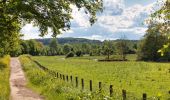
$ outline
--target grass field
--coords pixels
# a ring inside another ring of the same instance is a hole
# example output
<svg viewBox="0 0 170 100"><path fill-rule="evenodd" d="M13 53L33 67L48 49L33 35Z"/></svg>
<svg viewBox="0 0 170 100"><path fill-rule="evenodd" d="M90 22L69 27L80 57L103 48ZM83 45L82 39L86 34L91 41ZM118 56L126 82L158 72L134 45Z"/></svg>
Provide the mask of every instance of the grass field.
<svg viewBox="0 0 170 100"><path fill-rule="evenodd" d="M98 62L94 59L98 59L98 57L89 57L73 58L65 59L61 56L51 57L39 56L41 57L31 57L35 60L39 62L44 66L45 66L54 71L62 73L66 75L70 75L77 76L80 78L78 79L84 78L85 82L85 87L88 91L89 87L89 80L93 80L93 85L94 91L97 91L98 86L98 82L101 81L104 85L103 84L103 88L105 91L105 95L108 95L109 91L109 85L112 84L113 86L115 98L117 98L121 97L121 90L124 89L127 91L127 98L132 98L129 100L138 99L136 100L141 99L143 93L147 93L149 99L160 98L163 100L169 100L170 98L170 94L168 93L170 90L170 65L169 63L165 63L143 62L137 62L133 61L123 62ZM133 56L132 56L128 58L134 60Z"/></svg>
<svg viewBox="0 0 170 100"><path fill-rule="evenodd" d="M6 57L0 58L0 100L9 100L10 89L9 86L9 74L10 70L9 69L9 65L10 57L8 56L4 56Z"/></svg>

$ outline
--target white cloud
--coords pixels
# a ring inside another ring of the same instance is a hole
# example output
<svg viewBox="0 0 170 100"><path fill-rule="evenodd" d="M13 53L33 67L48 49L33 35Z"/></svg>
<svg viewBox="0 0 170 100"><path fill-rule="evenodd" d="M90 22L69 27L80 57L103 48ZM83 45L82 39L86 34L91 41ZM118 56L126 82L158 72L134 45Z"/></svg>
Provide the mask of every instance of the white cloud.
<svg viewBox="0 0 170 100"><path fill-rule="evenodd" d="M79 12L77 7L72 5L71 6L73 9L72 15L74 19L72 21L71 19L72 26L70 31L64 32L62 33L65 33L58 36L59 37L81 37L91 39L98 39L102 40L109 39L114 39L121 38L119 37L123 34L128 35L129 39L139 39L144 35L146 30L147 30L147 25L146 25L143 23L149 16L152 12L160 8L160 6L158 7L156 2L145 6L144 5L136 4L127 8L125 8L125 5L124 0L104 0L104 4L105 8L102 14L98 14L98 20L91 28L89 21L89 15L84 13L84 9L80 9ZM38 35L39 33L38 28L33 28L32 25L28 24L30 25L26 25L22 30L23 33L25 33L25 38L29 39L30 38L39 38ZM49 35L45 37L50 37L50 35Z"/></svg>
<svg viewBox="0 0 170 100"><path fill-rule="evenodd" d="M110 31L112 34L122 32L128 33L129 32L133 32L135 34L139 34L140 36L144 35L146 30L147 30L146 26L148 25L144 24L144 22L149 16L149 15L154 12L153 11L154 9L154 11L159 9L161 7L157 7L157 3L156 2L151 4L150 4L146 6L144 6L137 4L127 8L124 8L123 12L120 15L116 15L114 16L110 14L111 15L105 15L99 16L97 24L104 28L106 29L104 30Z"/></svg>
<svg viewBox="0 0 170 100"><path fill-rule="evenodd" d="M84 9L77 10L79 9L75 6L73 5L71 5L72 10L73 8L72 15L74 20L72 20L72 25L73 23L75 28L76 26L79 27L86 27L84 28L90 27L90 24L88 20L89 20L89 15L84 13Z"/></svg>
<svg viewBox="0 0 170 100"><path fill-rule="evenodd" d="M103 1L104 3L104 10L103 15L118 15L122 13L125 6L124 4L124 0L105 0Z"/></svg>

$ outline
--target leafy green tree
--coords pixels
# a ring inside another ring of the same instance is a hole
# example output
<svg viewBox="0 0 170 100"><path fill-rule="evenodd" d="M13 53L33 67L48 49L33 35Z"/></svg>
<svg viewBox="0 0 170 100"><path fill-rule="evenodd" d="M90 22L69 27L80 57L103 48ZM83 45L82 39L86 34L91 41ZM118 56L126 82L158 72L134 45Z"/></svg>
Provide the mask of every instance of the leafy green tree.
<svg viewBox="0 0 170 100"><path fill-rule="evenodd" d="M33 55L33 56L37 55L41 55L42 54L42 50L44 50L41 48L44 48L42 43L38 42L35 40L29 40L28 43L30 50L29 49L29 54Z"/></svg>
<svg viewBox="0 0 170 100"><path fill-rule="evenodd" d="M49 45L51 54L51 55L55 56L53 55L58 55L59 53L59 45L56 39L54 39L56 38L52 39Z"/></svg>
<svg viewBox="0 0 170 100"><path fill-rule="evenodd" d="M119 54L122 60L126 60L126 56L129 50L129 47L126 39L124 38L126 37L122 37L121 40L120 38L116 44L116 50L118 54L118 56Z"/></svg>
<svg viewBox="0 0 170 100"><path fill-rule="evenodd" d="M29 46L28 41L26 41L22 40L20 44L21 46L22 55L23 54L29 54L30 49Z"/></svg>
<svg viewBox="0 0 170 100"><path fill-rule="evenodd" d="M63 49L64 54L67 54L71 51L73 51L73 49L71 45L69 44L64 44Z"/></svg>
<svg viewBox="0 0 170 100"><path fill-rule="evenodd" d="M77 57L83 56L82 55L82 51L78 50L79 51L75 51L77 52L75 53Z"/></svg>
<svg viewBox="0 0 170 100"><path fill-rule="evenodd" d="M169 53L167 53L168 55L165 57L161 57L161 56L158 52L158 50L162 48L163 45L167 43L168 39L168 37L164 35L161 34L160 31L161 26L162 28L161 24L152 24L154 25L150 25L147 31L147 34L143 37L145 38L141 41L138 51L138 60L151 61L167 60L170 58L167 56L170 56Z"/></svg>
<svg viewBox="0 0 170 100"><path fill-rule="evenodd" d="M102 9L102 1L98 0L89 0L91 1L83 0L45 0L47 1L41 0L0 0L0 22L1 22L0 26L0 30L1 34L0 41L1 47L0 45L1 50L1 54L7 54L16 47L19 43L20 42L15 40L19 40L19 32L23 24L30 23L34 24L34 26L38 26L41 33L41 36L48 34L48 28L52 28L54 38L56 35L61 33L60 29L64 31L70 29L70 19L72 19L71 13L72 11L71 5L76 5L79 9L84 8L86 14L87 12L90 16L90 22L93 24L96 20L96 16L95 16L97 12L98 11ZM7 45L5 44L8 42L10 43ZM10 41L11 41L13 42L9 42Z"/></svg>
<svg viewBox="0 0 170 100"><path fill-rule="evenodd" d="M83 43L81 46L82 53L85 54L89 54L90 50L90 45L86 43Z"/></svg>
<svg viewBox="0 0 170 100"><path fill-rule="evenodd" d="M4 54L8 54L10 50L8 45L4 45L6 42L13 43L13 44L9 44L11 49L15 49L16 46L13 46L14 42L16 42L16 44L20 44L17 40L19 39L19 32L22 26L23 25L27 23L31 23L35 26L38 26L41 33L41 36L48 34L48 28L52 29L54 38L57 34L61 33L60 29L64 31L70 29L70 21L72 18L71 14L72 10L71 5L76 5L79 9L84 8L86 13L90 15L90 17L89 21L90 21L92 25L96 20L96 12L102 9L102 1L100 0L88 0L90 1L84 0L0 0L0 30L1 34L0 41L1 47L0 45L1 50L1 54L6 53ZM10 40L11 37L15 39ZM11 41L13 42L8 42Z"/></svg>
<svg viewBox="0 0 170 100"><path fill-rule="evenodd" d="M75 52L71 51L66 55L66 58L74 57L74 53Z"/></svg>
<svg viewBox="0 0 170 100"><path fill-rule="evenodd" d="M114 46L112 42L113 41L106 40L103 42L102 51L103 49L103 54L106 55L107 55L107 59L110 59L110 54L111 56L114 52Z"/></svg>
<svg viewBox="0 0 170 100"><path fill-rule="evenodd" d="M90 48L90 56L98 56L102 54L102 50L101 46L96 44L92 44Z"/></svg>
<svg viewBox="0 0 170 100"><path fill-rule="evenodd" d="M165 52L169 51L170 45L170 27L169 29L170 25L170 21L169 23L170 19L170 0L166 0L164 4L161 9L152 14L152 19L149 21L151 25L153 23L157 24L161 24L161 28L160 26L159 31L162 35L166 35L169 39L168 41L159 51L163 57L163 55L168 53ZM157 21L158 19L160 20L164 20L160 22L161 21ZM163 0L162 2L164 2ZM165 55L167 56L169 55Z"/></svg>

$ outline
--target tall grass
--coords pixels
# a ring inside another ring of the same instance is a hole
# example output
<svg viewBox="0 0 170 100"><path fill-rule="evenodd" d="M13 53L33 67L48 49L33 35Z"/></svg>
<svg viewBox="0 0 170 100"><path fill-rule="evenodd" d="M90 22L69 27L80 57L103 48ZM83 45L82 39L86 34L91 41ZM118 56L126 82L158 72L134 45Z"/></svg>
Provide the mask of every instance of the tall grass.
<svg viewBox="0 0 170 100"><path fill-rule="evenodd" d="M10 64L10 57L8 56L4 56L6 57L0 58L0 100L9 100L10 90L9 84L9 80L10 66L9 68Z"/></svg>

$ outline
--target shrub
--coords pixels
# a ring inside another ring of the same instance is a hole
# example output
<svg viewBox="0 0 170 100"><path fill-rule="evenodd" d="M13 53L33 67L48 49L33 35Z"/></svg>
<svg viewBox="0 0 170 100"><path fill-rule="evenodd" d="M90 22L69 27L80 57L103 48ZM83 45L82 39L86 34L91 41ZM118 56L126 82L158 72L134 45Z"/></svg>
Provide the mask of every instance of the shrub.
<svg viewBox="0 0 170 100"><path fill-rule="evenodd" d="M66 56L66 58L73 57L74 57L74 54L71 50Z"/></svg>
<svg viewBox="0 0 170 100"><path fill-rule="evenodd" d="M82 52L80 51L76 51L76 56L78 56L78 57L82 56Z"/></svg>

